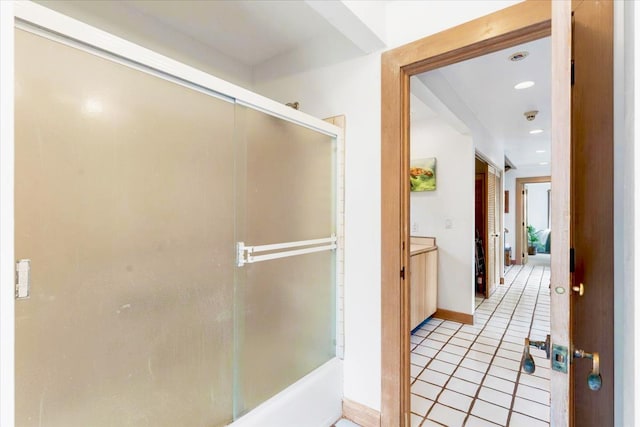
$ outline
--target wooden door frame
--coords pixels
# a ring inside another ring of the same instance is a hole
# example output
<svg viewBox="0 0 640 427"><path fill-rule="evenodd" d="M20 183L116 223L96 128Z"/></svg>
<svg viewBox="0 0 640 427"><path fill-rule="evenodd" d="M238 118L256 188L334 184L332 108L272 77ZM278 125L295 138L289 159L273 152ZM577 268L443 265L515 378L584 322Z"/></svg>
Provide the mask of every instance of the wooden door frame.
<svg viewBox="0 0 640 427"><path fill-rule="evenodd" d="M515 188L516 194L516 216L515 225L516 238L515 255L516 253L515 263L519 265L523 264L523 260L524 256L522 254L525 249L524 243L522 237L524 233L524 227L523 222L524 212L523 199L522 195L526 184L541 183L551 182L551 176L538 176L536 177L524 177L516 178Z"/></svg>
<svg viewBox="0 0 640 427"><path fill-rule="evenodd" d="M382 170L381 189L381 319L381 427L408 427L410 403L409 291L408 270L409 262L409 180L405 178L409 167L410 143L409 139L410 129L409 100L411 76L551 35L551 21L552 9L550 0L522 2L494 13L383 53L381 63L381 166Z"/></svg>

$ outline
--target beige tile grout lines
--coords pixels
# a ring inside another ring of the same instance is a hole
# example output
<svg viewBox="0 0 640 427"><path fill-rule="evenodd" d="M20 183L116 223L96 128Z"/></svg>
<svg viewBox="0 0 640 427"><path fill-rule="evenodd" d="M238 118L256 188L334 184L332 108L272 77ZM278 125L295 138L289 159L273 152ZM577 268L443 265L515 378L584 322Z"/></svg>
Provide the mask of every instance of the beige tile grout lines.
<svg viewBox="0 0 640 427"><path fill-rule="evenodd" d="M441 387L441 389L435 397L431 406L423 417L422 424L426 421L428 417L437 403L444 406L449 406L438 401L438 400L453 376L453 374L461 365L478 339L490 324L490 321L499 309L507 296L511 297L510 293L512 290L520 290L520 294L517 301L511 310L511 315L505 323L504 330L499 341L496 345L496 350L491 356L490 362L482 362L488 364L486 369L469 406L464 419L465 423L469 418L474 404L475 404L489 371L492 366L499 349L503 342L520 302L528 287L528 283L534 271L534 267L528 268L525 265L516 271L513 278L498 302L490 302L496 305L491 314L487 316L481 328L476 328L476 335L469 345L466 349L464 355L456 355L461 357L459 362L455 364L455 368ZM456 328L450 330L454 331L419 372L412 383L413 386L422 373L428 368L441 352L449 353L443 350L453 337L465 327L461 325ZM508 410L507 421L507 426L511 416L517 390L518 382L520 378L520 370L518 370L512 395L511 403ZM534 303L528 330L530 334L536 315L536 308L538 303L540 292L540 283L537 284L536 302ZM431 336L434 331L445 323L441 322L417 343L412 341L413 351L419 345ZM527 276L521 285L515 282L522 276ZM484 303L488 303L488 300L484 300L475 309L481 308ZM544 274L544 268L539 280L542 281ZM507 275L511 273L512 267L507 271ZM460 408L451 408L458 411ZM513 285L518 285L515 289ZM517 288L522 285L521 289Z"/></svg>

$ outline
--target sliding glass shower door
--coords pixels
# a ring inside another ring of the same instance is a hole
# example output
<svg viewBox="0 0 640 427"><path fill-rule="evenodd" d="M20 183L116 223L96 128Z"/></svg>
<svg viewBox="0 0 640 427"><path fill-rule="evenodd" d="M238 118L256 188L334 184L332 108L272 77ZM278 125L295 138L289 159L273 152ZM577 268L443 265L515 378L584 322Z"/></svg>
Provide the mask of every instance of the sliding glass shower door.
<svg viewBox="0 0 640 427"><path fill-rule="evenodd" d="M234 245L234 104L19 29L16 34L16 257L31 259L31 297L16 302L16 426L218 426L232 420Z"/></svg>
<svg viewBox="0 0 640 427"><path fill-rule="evenodd" d="M16 300L16 426L224 426L335 356L335 138L235 103L221 96L78 47L24 30L16 30L16 67L15 252L21 266L29 266L29 293Z"/></svg>
<svg viewBox="0 0 640 427"><path fill-rule="evenodd" d="M335 204L335 142L332 137L238 104L236 111L236 137L239 151L237 204L238 208L237 225L239 240L246 249L239 252L238 285L238 367L236 413L241 415L335 356Z"/></svg>

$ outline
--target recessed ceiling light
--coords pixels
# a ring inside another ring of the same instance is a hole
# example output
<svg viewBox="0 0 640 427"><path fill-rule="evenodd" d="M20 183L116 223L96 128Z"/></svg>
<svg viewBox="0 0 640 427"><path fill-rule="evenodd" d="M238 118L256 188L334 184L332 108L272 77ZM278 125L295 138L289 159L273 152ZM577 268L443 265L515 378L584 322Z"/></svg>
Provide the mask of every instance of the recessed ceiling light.
<svg viewBox="0 0 640 427"><path fill-rule="evenodd" d="M533 135L535 134L539 134L543 132L543 129L534 129L528 132Z"/></svg>
<svg viewBox="0 0 640 427"><path fill-rule="evenodd" d="M515 62L520 61L526 58L529 54L529 52L525 51L521 51L511 54L508 58L509 60Z"/></svg>
<svg viewBox="0 0 640 427"><path fill-rule="evenodd" d="M544 153L547 151L545 150L536 150L536 153Z"/></svg>
<svg viewBox="0 0 640 427"><path fill-rule="evenodd" d="M535 82L533 81L522 81L514 86L514 89L519 90L526 89L531 87L535 85Z"/></svg>
<svg viewBox="0 0 640 427"><path fill-rule="evenodd" d="M548 162L540 162L539 165L548 165Z"/></svg>

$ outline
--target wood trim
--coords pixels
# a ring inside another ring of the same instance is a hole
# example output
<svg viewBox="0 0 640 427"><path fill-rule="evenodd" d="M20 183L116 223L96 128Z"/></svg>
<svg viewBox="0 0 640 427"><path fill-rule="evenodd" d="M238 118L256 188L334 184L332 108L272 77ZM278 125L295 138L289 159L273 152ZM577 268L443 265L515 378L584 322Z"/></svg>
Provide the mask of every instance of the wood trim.
<svg viewBox="0 0 640 427"><path fill-rule="evenodd" d="M516 178L515 190L516 192L516 215L515 222L516 226L514 231L516 234L515 257L515 264L521 265L523 262L523 258L522 254L527 248L524 247L524 243L522 237L524 233L522 224L524 215L523 208L522 194L525 184L534 183L540 183L551 182L551 176L539 176L537 177L524 177Z"/></svg>
<svg viewBox="0 0 640 427"><path fill-rule="evenodd" d="M504 213L509 213L509 190L504 190Z"/></svg>
<svg viewBox="0 0 640 427"><path fill-rule="evenodd" d="M469 314L458 312L442 309L437 309L436 313L433 314L433 317L440 319L452 321L467 324L473 325L474 321L474 317L473 314Z"/></svg>
<svg viewBox="0 0 640 427"><path fill-rule="evenodd" d="M410 243L415 244L436 246L436 238L434 237L413 236L412 236L410 236Z"/></svg>
<svg viewBox="0 0 640 427"><path fill-rule="evenodd" d="M621 424L616 422L614 396L617 388L614 364L616 357L614 349L615 333L614 320L615 314L614 274L616 258L622 258L622 252L615 253L614 178L615 171L614 114L613 88L614 84L614 6L612 1L586 1L573 5L573 43L572 56L575 66L571 106L571 184L570 247L575 249L575 267L571 275L572 285L585 284L585 295L570 297L570 344L581 349L589 348L599 353L602 388L595 394L584 385L592 367L591 363L577 361L571 365L569 418L574 426L599 426ZM551 241L555 251L555 235ZM568 283L565 277L561 284Z"/></svg>
<svg viewBox="0 0 640 427"><path fill-rule="evenodd" d="M381 427L408 427L410 410L409 341L409 279L402 279L400 272L405 271L404 278L409 264L409 190L406 175L409 163L409 77L416 74L541 38L551 35L551 0L538 0L519 3L486 16L383 53L381 60L381 285L382 338L381 419Z"/></svg>
<svg viewBox="0 0 640 427"><path fill-rule="evenodd" d="M381 419L380 412L367 406L348 399L343 399L343 403L342 407L343 417L363 427L380 427L380 421Z"/></svg>
<svg viewBox="0 0 640 427"><path fill-rule="evenodd" d="M569 262L571 197L570 185L571 157L571 67L570 63L572 40L571 15L571 1L554 1L552 7L553 21L552 44L552 98L551 185L553 190L551 194L551 228L553 228L550 284L551 290L551 342L571 348L570 331L570 297L571 291ZM551 402L550 425L557 426L568 426L570 419L570 410L572 406L569 386L572 373L570 368L567 375L551 370L550 387L553 398ZM562 287L562 292L556 291Z"/></svg>

